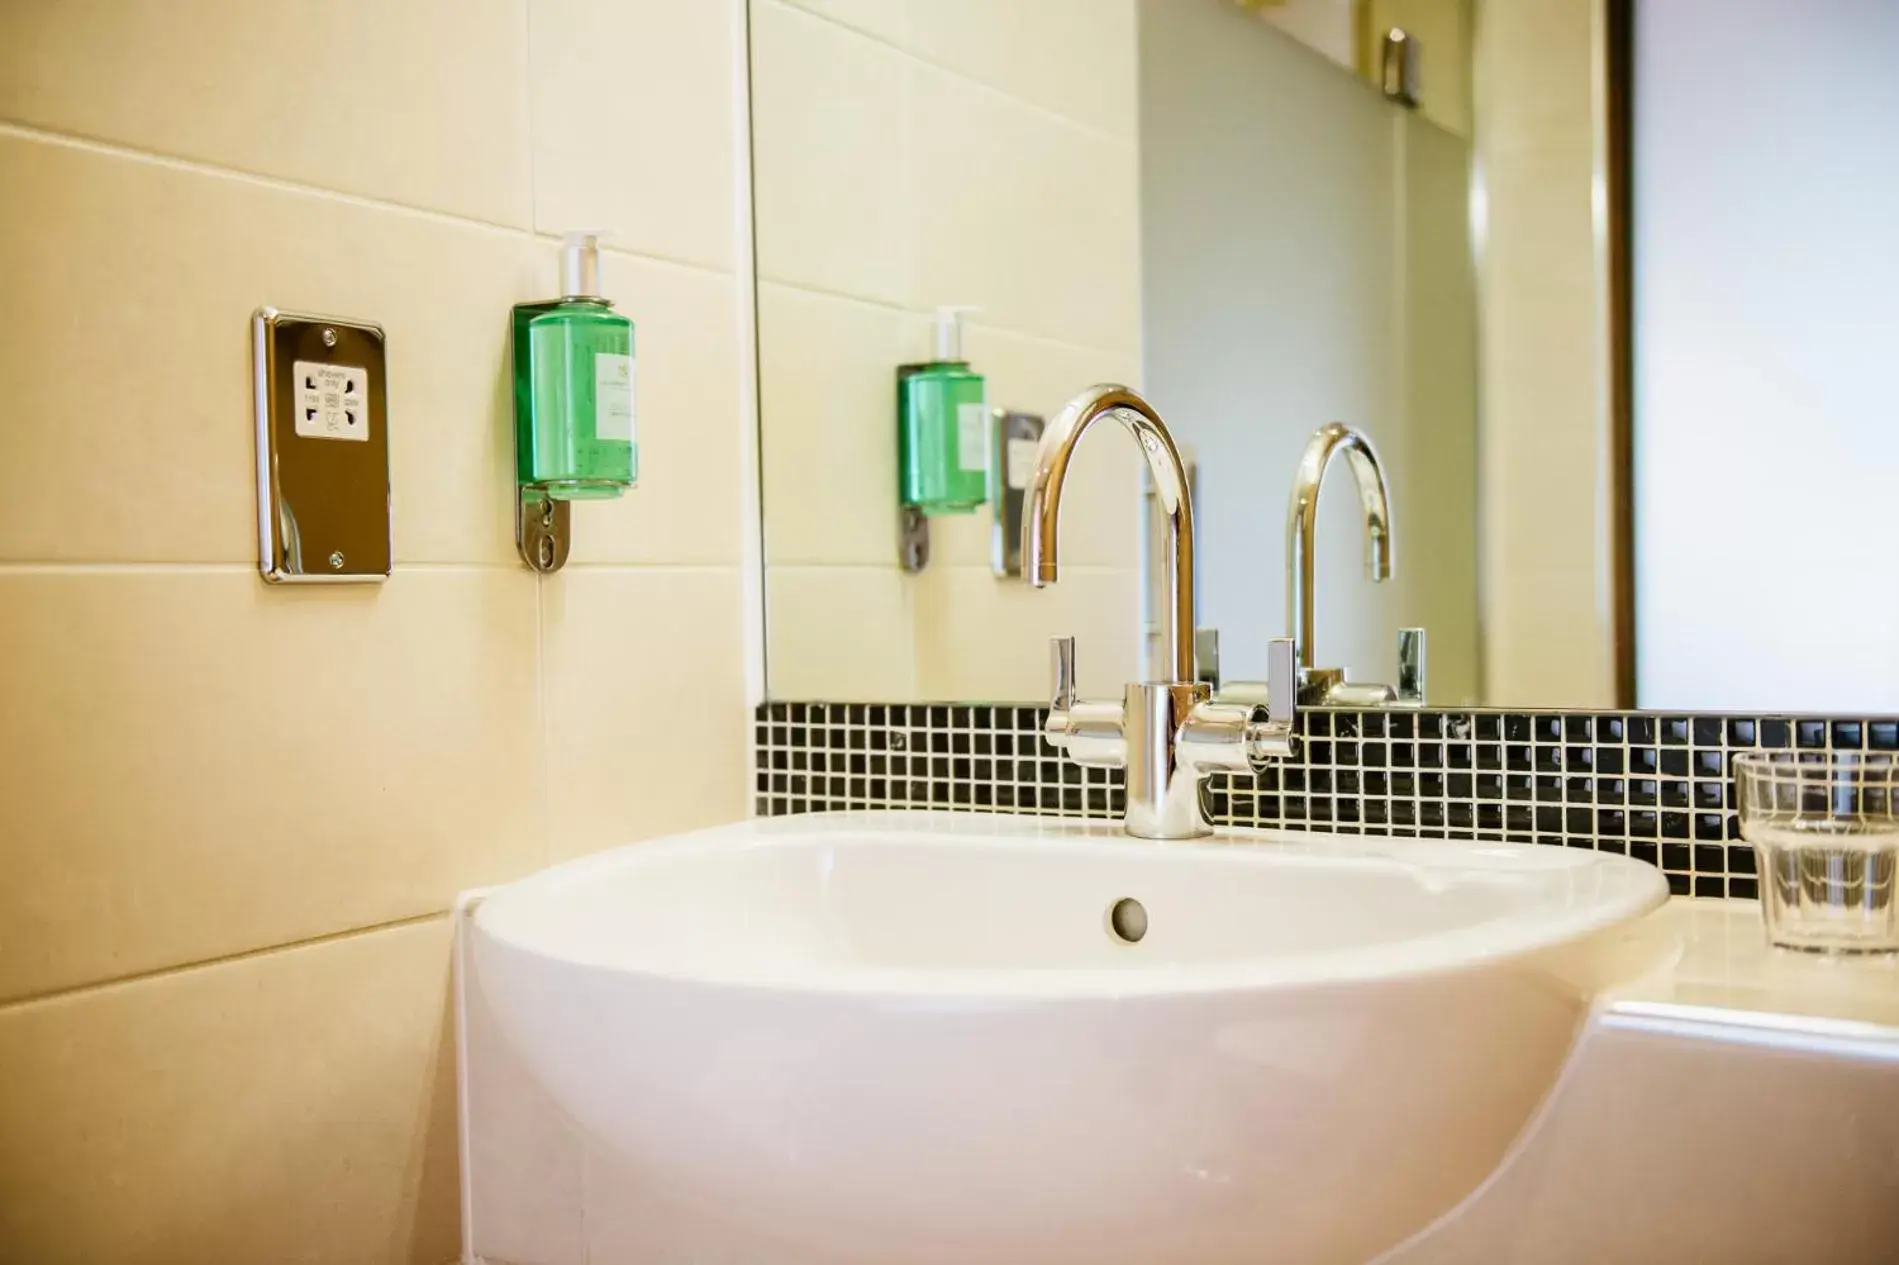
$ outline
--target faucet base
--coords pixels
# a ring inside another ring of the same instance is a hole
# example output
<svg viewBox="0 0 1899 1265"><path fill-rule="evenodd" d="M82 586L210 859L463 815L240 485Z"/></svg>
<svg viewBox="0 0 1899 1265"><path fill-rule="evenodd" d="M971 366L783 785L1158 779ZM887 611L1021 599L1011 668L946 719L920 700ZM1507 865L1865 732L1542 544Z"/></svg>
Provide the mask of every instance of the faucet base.
<svg viewBox="0 0 1899 1265"><path fill-rule="evenodd" d="M1158 840L1178 840L1205 837L1213 832L1201 813L1198 800L1199 771L1182 760L1178 739L1196 708L1210 701L1211 689L1201 682L1130 683L1126 688L1123 708L1126 761L1126 832L1137 837Z"/></svg>

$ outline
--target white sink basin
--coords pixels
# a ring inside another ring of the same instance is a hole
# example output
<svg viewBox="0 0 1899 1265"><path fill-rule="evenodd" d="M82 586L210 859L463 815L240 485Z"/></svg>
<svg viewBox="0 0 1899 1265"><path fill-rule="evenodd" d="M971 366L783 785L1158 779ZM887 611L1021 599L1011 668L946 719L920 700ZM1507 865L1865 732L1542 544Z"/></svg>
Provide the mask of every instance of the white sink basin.
<svg viewBox="0 0 1899 1265"><path fill-rule="evenodd" d="M1168 1265L1366 1260L1444 1212L1492 1170L1554 1080L1589 1002L1578 967L1598 935L1661 904L1667 888L1657 871L1620 857L1560 848L1235 831L1195 844L1138 842L1106 828L1025 817L917 813L818 815L754 822L616 850L548 871L490 894L474 916L473 971L504 1032L534 1076L579 1125L626 1161L656 1199L772 1243L770 1260ZM1136 944L1114 934L1108 911L1126 897L1144 907L1148 930Z"/></svg>

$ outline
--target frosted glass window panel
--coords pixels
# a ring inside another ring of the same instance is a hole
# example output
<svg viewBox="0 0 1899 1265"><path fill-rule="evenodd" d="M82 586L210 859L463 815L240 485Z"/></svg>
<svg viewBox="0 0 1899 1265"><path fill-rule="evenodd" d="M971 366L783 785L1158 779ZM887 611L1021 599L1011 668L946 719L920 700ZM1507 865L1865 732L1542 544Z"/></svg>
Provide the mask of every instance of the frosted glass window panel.
<svg viewBox="0 0 1899 1265"><path fill-rule="evenodd" d="M1633 212L1638 703L1643 707L1899 711L1899 402L1889 369L1899 345L1899 6L1886 0L1670 0L1636 5Z"/></svg>

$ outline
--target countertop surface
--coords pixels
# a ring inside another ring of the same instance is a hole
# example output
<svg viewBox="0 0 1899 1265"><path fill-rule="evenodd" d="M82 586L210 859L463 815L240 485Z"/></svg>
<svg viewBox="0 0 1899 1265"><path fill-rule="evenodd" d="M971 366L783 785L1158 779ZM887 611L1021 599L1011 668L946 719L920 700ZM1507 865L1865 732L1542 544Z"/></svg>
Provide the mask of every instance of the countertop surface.
<svg viewBox="0 0 1899 1265"><path fill-rule="evenodd" d="M1675 898L1644 920L1643 933L1655 936L1661 965L1607 991L1600 1000L1607 1018L1683 1021L1755 1029L1822 1034L1834 1038L1888 1047L1899 1057L1899 956L1834 956L1775 948L1767 943L1759 907L1755 901Z"/></svg>

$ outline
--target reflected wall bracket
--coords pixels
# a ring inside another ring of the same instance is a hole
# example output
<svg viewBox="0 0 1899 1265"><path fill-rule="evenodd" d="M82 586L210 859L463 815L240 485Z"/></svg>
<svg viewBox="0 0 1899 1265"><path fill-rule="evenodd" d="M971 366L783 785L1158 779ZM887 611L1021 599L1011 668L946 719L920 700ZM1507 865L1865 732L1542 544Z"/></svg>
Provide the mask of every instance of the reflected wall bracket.
<svg viewBox="0 0 1899 1265"><path fill-rule="evenodd" d="M991 431L992 450L990 454L992 527L991 560L993 574L1001 578L1021 577L1022 524L1027 488L1033 473L1037 450L1046 422L1040 415L997 408L993 411Z"/></svg>

